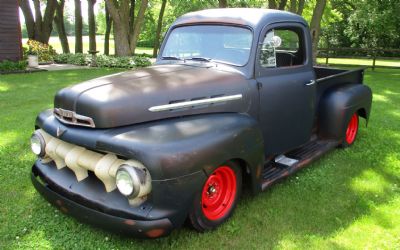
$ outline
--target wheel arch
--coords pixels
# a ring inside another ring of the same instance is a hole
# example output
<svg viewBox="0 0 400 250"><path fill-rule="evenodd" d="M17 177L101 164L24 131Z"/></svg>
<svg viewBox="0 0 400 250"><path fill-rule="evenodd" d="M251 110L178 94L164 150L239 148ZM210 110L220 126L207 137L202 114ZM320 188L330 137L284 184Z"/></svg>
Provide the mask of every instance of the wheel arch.
<svg viewBox="0 0 400 250"><path fill-rule="evenodd" d="M353 114L356 113L368 122L371 110L372 96L372 91L368 86L360 84L348 84L330 89L323 96L320 102L318 113L318 133L321 138L337 139L341 139L345 133L348 122Z"/></svg>

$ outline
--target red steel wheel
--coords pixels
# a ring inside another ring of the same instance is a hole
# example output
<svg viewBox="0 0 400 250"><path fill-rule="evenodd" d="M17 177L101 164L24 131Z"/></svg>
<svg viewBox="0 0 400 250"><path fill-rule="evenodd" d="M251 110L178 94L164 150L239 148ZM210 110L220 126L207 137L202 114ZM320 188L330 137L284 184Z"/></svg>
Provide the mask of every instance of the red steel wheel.
<svg viewBox="0 0 400 250"><path fill-rule="evenodd" d="M347 147L352 145L354 142L356 138L358 132L359 122L359 118L357 114L358 113L354 113L350 119L349 123L348 123L345 135L344 141L342 144L343 147Z"/></svg>
<svg viewBox="0 0 400 250"><path fill-rule="evenodd" d="M232 206L236 196L236 190L237 186L235 173L230 167L226 166L221 166L214 171L208 178L206 182L203 187L202 196L202 210L206 218L210 220L217 220L225 216Z"/></svg>
<svg viewBox="0 0 400 250"><path fill-rule="evenodd" d="M235 162L228 162L220 166L213 171L208 177L202 187L200 192L195 196L192 209L189 213L189 221L195 229L202 232L208 230L214 229L215 228L227 220L232 214L240 196L242 185L242 175L240 167Z"/></svg>

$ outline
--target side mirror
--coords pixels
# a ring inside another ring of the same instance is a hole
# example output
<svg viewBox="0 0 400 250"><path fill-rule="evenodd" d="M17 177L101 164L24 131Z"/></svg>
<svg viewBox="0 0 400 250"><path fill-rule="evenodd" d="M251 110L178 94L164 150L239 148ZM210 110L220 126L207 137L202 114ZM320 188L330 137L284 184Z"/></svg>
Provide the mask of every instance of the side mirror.
<svg viewBox="0 0 400 250"><path fill-rule="evenodd" d="M273 36L270 41L272 47L276 48L281 46L282 43L282 39L278 36Z"/></svg>
<svg viewBox="0 0 400 250"><path fill-rule="evenodd" d="M280 47L282 43L282 39L278 36L272 36L272 37L265 41L263 42L265 43L260 43L261 46L265 46L267 48L275 48Z"/></svg>

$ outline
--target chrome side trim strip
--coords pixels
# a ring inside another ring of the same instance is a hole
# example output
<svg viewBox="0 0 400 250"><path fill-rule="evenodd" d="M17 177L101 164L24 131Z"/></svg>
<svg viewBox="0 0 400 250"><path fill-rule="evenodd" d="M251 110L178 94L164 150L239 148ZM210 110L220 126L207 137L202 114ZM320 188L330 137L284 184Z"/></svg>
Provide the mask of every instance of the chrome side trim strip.
<svg viewBox="0 0 400 250"><path fill-rule="evenodd" d="M162 105L150 107L148 110L152 112L156 112L172 110L191 107L196 106L208 104L212 104L242 99L242 94L239 94L235 95L226 96L211 98L198 100L181 102L177 103Z"/></svg>

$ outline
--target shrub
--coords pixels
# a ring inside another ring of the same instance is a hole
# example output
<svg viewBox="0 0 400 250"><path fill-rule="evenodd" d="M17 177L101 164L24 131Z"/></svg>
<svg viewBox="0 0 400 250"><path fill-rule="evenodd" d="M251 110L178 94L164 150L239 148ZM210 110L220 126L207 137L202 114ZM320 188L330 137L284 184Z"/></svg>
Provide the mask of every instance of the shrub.
<svg viewBox="0 0 400 250"><path fill-rule="evenodd" d="M22 47L23 51L23 60L27 60L28 58L28 54L29 48L25 46Z"/></svg>
<svg viewBox="0 0 400 250"><path fill-rule="evenodd" d="M58 54L54 56L54 62L56 63L63 64L67 64L68 62L68 58L71 57L72 54L66 53L68 54Z"/></svg>
<svg viewBox="0 0 400 250"><path fill-rule="evenodd" d="M139 56L135 56L134 59L135 65L138 67L146 67L151 65L151 63L148 57Z"/></svg>
<svg viewBox="0 0 400 250"><path fill-rule="evenodd" d="M119 57L111 56L101 55L97 57L97 65L100 67L122 68L126 68L145 67L151 65L151 63L149 59L145 57L138 56L128 57Z"/></svg>
<svg viewBox="0 0 400 250"><path fill-rule="evenodd" d="M54 61L57 63L64 64L71 64L75 65L84 66L88 65L90 61L90 56L86 54L78 53L74 54L61 54L57 55L54 57Z"/></svg>
<svg viewBox="0 0 400 250"><path fill-rule="evenodd" d="M54 57L57 53L56 52L53 48L52 46L42 43L38 41L32 40L28 40L27 44L28 46L28 51L25 53L28 53L28 55L33 55L31 54L38 55L38 58L39 62L53 62L54 58Z"/></svg>
<svg viewBox="0 0 400 250"><path fill-rule="evenodd" d="M153 56L149 54L145 53L142 53L138 54L136 52L134 56L144 57L148 58L152 58Z"/></svg>
<svg viewBox="0 0 400 250"><path fill-rule="evenodd" d="M131 68L135 67L135 64L133 58L129 57L116 57L103 55L99 55L97 58L97 65L100 67L120 68Z"/></svg>
<svg viewBox="0 0 400 250"><path fill-rule="evenodd" d="M119 57L103 55L98 55L96 61L98 67L119 68L126 68L145 67L151 65L150 60L146 57L141 56L125 57ZM78 53L76 54L60 54L55 56L53 60L57 63L65 63L77 65L89 65L91 61L91 55Z"/></svg>
<svg viewBox="0 0 400 250"><path fill-rule="evenodd" d="M3 60L5 61L0 62L0 72L8 72L12 71L25 70L27 66L27 62L24 60L15 62L7 60Z"/></svg>

